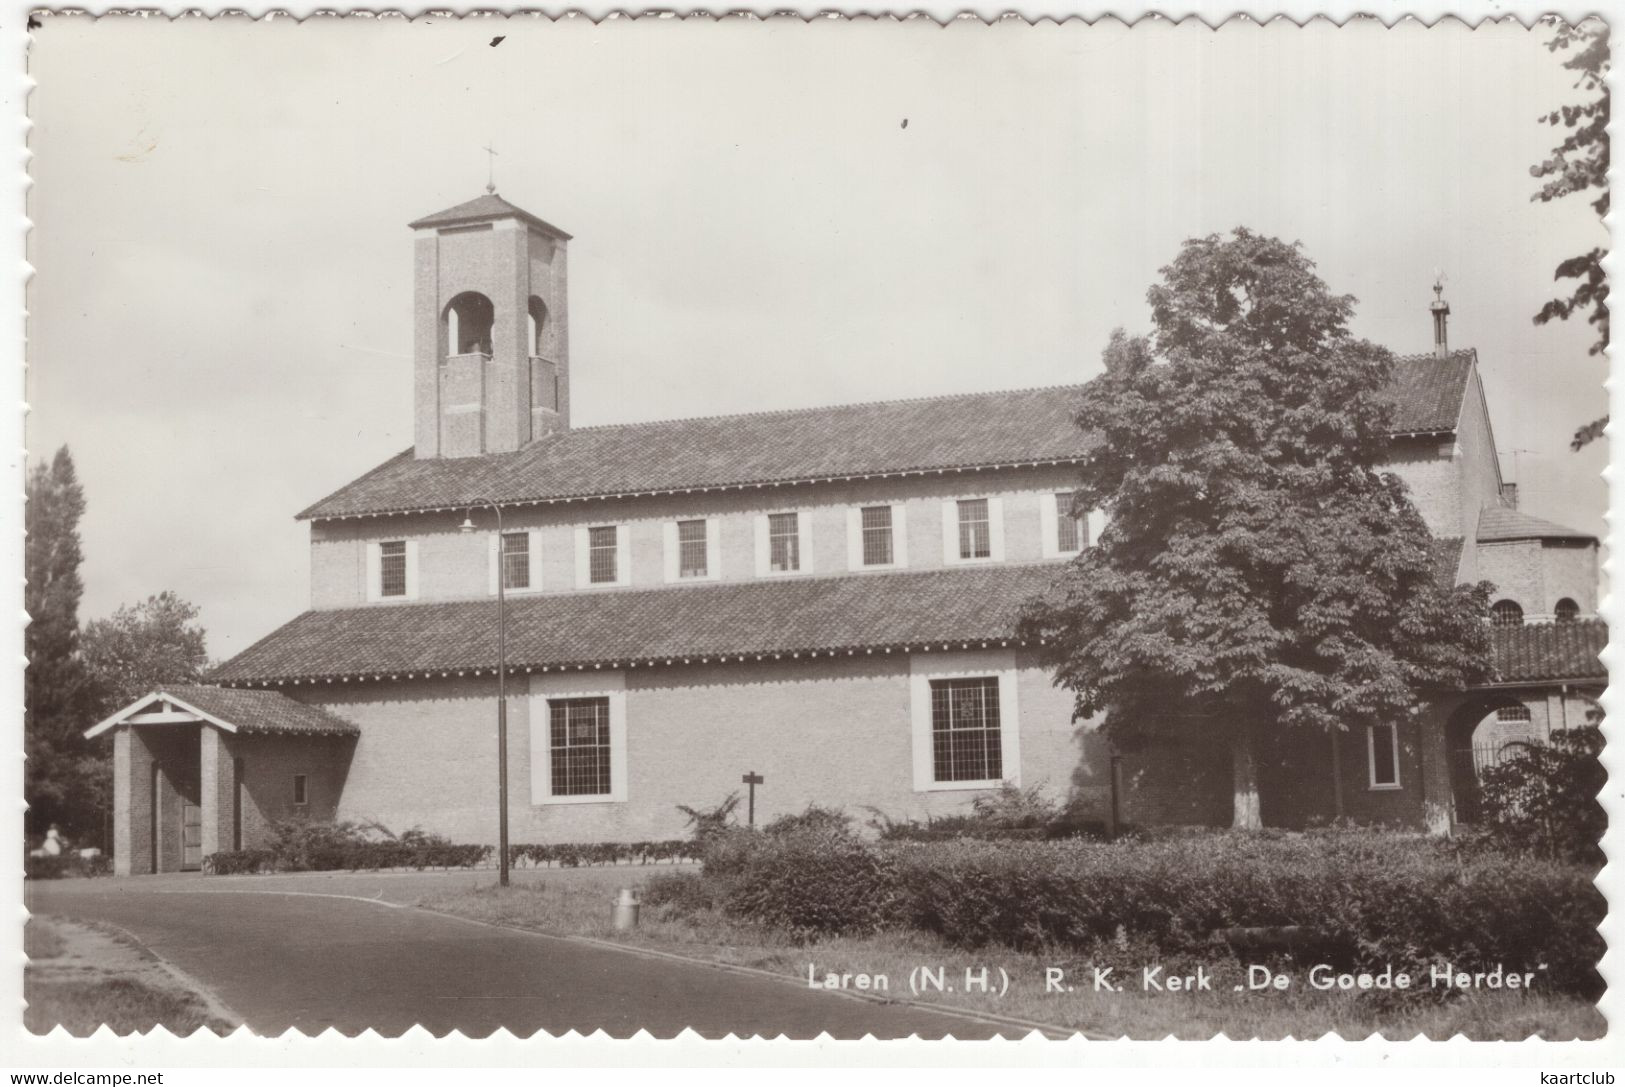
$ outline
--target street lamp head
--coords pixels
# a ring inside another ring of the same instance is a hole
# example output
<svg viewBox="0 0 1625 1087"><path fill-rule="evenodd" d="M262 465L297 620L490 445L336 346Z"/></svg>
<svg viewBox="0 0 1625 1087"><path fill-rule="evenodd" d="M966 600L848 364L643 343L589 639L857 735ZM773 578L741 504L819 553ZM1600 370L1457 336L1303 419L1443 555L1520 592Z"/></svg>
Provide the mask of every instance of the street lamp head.
<svg viewBox="0 0 1625 1087"><path fill-rule="evenodd" d="M465 513L465 519L459 527L460 531L465 534L475 531L476 527L472 521L471 516Z"/></svg>

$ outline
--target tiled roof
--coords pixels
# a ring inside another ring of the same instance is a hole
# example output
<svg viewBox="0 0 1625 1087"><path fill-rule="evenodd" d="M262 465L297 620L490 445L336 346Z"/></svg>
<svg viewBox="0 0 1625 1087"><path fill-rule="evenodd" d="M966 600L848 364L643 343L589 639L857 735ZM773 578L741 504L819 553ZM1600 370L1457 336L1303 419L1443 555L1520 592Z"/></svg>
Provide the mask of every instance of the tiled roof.
<svg viewBox="0 0 1625 1087"><path fill-rule="evenodd" d="M1394 434L1454 432L1458 426L1468 376L1476 359L1476 352L1471 349L1457 350L1443 360L1431 354L1396 356L1390 395L1395 408L1391 429Z"/></svg>
<svg viewBox="0 0 1625 1087"><path fill-rule="evenodd" d="M495 194L490 193L414 221L407 225L412 229L449 226L505 218L516 218L534 225L565 240L569 240L571 236L565 232Z"/></svg>
<svg viewBox="0 0 1625 1087"><path fill-rule="evenodd" d="M1436 580L1440 587L1448 589L1456 585L1460 567L1460 562L1464 541L1462 537L1442 537L1434 539L1435 572Z"/></svg>
<svg viewBox="0 0 1625 1087"><path fill-rule="evenodd" d="M509 668L691 660L911 646L976 644L1012 638L1020 603L1045 589L1061 572L1057 564L1007 565L890 574L773 579L693 587L533 596L507 602ZM492 668L496 662L495 601L479 601L367 607L304 613L220 667L211 678L228 683L351 675L401 675Z"/></svg>
<svg viewBox="0 0 1625 1087"><path fill-rule="evenodd" d="M301 513L300 518L322 518L399 510L454 507L479 494L501 503L810 480L1077 459L1089 445L1070 418L1081 385L1038 389L574 429L549 435L516 452L477 457L417 459L408 450Z"/></svg>
<svg viewBox="0 0 1625 1087"><path fill-rule="evenodd" d="M1517 510L1499 507L1489 507L1481 510L1477 533L1477 542L1489 542L1540 539L1568 539L1596 541L1595 536L1523 513Z"/></svg>
<svg viewBox="0 0 1625 1087"><path fill-rule="evenodd" d="M994 566L888 574L764 580L695 587L532 596L508 602L508 660L510 669L606 666L855 653L884 648L957 648L1010 640L1021 603L1047 589L1061 573L1056 564ZM494 600L307 611L218 668L211 678L222 683L281 682L354 676L399 677L491 670L496 660ZM1608 639L1600 620L1493 628L1495 667L1501 683L1605 678L1598 656ZM270 692L204 687L172 688L168 692L248 731L354 731L344 721Z"/></svg>
<svg viewBox="0 0 1625 1087"><path fill-rule="evenodd" d="M166 686L161 692L235 726L239 734L299 734L354 735L359 733L357 726L319 708L306 705L275 692L232 689L213 686Z"/></svg>
<svg viewBox="0 0 1625 1087"><path fill-rule="evenodd" d="M416 459L409 449L298 514L304 520L461 506L477 497L508 503L633 494L681 492L685 490L1073 460L1085 454L1092 440L1077 429L1071 417L1082 386L1075 385L795 410L573 429L549 435L516 452L475 457ZM1454 430L1473 353L1457 352L1449 361L1414 355L1396 367L1394 433Z"/></svg>
<svg viewBox="0 0 1625 1087"><path fill-rule="evenodd" d="M1570 680L1606 680L1607 672L1598 657L1608 642L1606 623L1596 619L1520 625L1513 627L1495 627L1493 631L1496 669L1500 683Z"/></svg>

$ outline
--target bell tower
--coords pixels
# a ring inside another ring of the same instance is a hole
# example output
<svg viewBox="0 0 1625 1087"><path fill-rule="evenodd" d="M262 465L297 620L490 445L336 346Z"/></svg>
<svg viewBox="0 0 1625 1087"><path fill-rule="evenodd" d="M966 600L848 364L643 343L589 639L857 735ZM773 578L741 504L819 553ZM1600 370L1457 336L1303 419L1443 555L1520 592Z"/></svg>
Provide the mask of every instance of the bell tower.
<svg viewBox="0 0 1625 1087"><path fill-rule="evenodd" d="M569 386L566 248L571 236L492 192L409 224L415 234L414 347L416 458L463 457L514 451L549 433L569 427Z"/></svg>

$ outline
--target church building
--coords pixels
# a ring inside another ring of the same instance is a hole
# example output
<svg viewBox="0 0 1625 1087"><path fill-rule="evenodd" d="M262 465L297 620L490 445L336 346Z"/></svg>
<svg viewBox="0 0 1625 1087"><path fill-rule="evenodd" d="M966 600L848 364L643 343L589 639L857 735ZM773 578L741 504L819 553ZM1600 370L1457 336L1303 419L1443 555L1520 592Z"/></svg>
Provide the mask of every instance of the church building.
<svg viewBox="0 0 1625 1087"><path fill-rule="evenodd" d="M757 821L819 805L912 818L956 813L1001 784L1038 785L1113 824L1230 822L1229 757L1196 746L1116 755L1015 633L1016 612L1102 531L1100 515L1075 512L1070 488L1090 439L1071 420L1079 385L622 425L572 427L567 233L492 193L413 222L415 444L297 515L310 526L310 607L217 669L210 685L156 690L88 731L114 735L115 867L120 874L196 869L210 853L260 844L272 822L292 817L375 821L398 832L415 826L465 844L496 842L498 666L505 692L511 842L634 842L684 836L682 806L711 807L755 773ZM1596 538L1520 512L1515 487L1502 481L1474 351L1447 347L1447 304L1433 303L1435 350L1398 361L1390 458L1437 538L1441 579L1495 582L1496 681L1435 704L1421 720L1310 738L1275 759L1264 789L1266 821L1291 827L1335 816L1449 829L1472 818L1478 771L1514 746L1585 721L1603 685Z"/></svg>

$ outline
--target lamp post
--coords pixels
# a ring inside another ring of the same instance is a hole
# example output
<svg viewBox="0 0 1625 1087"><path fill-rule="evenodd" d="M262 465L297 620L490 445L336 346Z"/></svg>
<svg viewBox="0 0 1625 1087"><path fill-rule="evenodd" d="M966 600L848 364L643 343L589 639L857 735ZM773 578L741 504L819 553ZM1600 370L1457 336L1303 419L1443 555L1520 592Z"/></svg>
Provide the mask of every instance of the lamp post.
<svg viewBox="0 0 1625 1087"><path fill-rule="evenodd" d="M506 711L505 560L503 549L503 523L500 505L488 499L481 499L481 503L494 511L496 519L498 662L497 667L498 693L498 715L499 835L499 886L509 886L507 733ZM469 510L459 530L466 534L476 531Z"/></svg>

